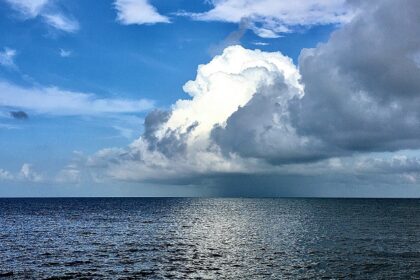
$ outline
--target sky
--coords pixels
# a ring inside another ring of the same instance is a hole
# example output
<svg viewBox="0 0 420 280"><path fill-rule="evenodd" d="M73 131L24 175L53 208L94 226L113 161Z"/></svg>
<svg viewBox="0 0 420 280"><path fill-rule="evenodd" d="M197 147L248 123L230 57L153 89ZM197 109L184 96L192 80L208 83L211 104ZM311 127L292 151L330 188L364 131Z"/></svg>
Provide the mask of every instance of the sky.
<svg viewBox="0 0 420 280"><path fill-rule="evenodd" d="M249 197L285 196L342 197L420 197L420 2L415 0L383 1L335 0L328 1L240 0L112 0L108 1L18 0L0 0L0 155L0 197L30 196L232 196Z"/></svg>

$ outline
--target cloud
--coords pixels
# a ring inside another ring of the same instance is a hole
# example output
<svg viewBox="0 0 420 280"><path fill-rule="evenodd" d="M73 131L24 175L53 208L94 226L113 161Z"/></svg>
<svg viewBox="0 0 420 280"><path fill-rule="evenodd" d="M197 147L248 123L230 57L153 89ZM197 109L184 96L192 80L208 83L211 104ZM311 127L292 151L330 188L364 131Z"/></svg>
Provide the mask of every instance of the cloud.
<svg viewBox="0 0 420 280"><path fill-rule="evenodd" d="M11 111L10 114L14 119L25 120L29 118L28 114L26 112L22 111Z"/></svg>
<svg viewBox="0 0 420 280"><path fill-rule="evenodd" d="M0 181L7 180L13 180L14 178L13 173L12 175L9 171L2 169L0 169Z"/></svg>
<svg viewBox="0 0 420 280"><path fill-rule="evenodd" d="M0 65L13 69L16 69L16 65L15 64L14 59L17 53L16 50L5 47L3 51L0 51Z"/></svg>
<svg viewBox="0 0 420 280"><path fill-rule="evenodd" d="M39 182L43 181L43 177L34 170L32 165L27 163L24 163L21 168L19 175L19 179L22 180L32 182Z"/></svg>
<svg viewBox="0 0 420 280"><path fill-rule="evenodd" d="M28 18L33 18L38 16L44 8L48 4L49 0L6 0L12 7L14 9L18 11L24 16Z"/></svg>
<svg viewBox="0 0 420 280"><path fill-rule="evenodd" d="M418 109L420 105L420 71L413 56L419 52L420 40L419 32L420 20L420 2L405 0L400 2L390 1L371 1L363 4L363 12L356 17L351 22L332 34L329 41L313 49L302 50L299 60L299 67L305 87L305 96L292 106L294 124L299 134L318 138L332 147L352 152L383 151L392 151L404 149L420 149L420 114Z"/></svg>
<svg viewBox="0 0 420 280"><path fill-rule="evenodd" d="M60 30L71 33L75 32L79 30L79 24L78 22L63 15L58 13L54 13L56 14L43 14L43 17L46 22L51 26L59 30Z"/></svg>
<svg viewBox="0 0 420 280"><path fill-rule="evenodd" d="M87 170L84 166L86 160L86 156L82 152L78 151L73 151L71 161L67 165L62 168L54 175L47 176L43 176L43 183L56 184L60 184L69 185L67 184L75 185L87 182L88 179L90 183L93 180L87 172Z"/></svg>
<svg viewBox="0 0 420 280"><path fill-rule="evenodd" d="M83 166L83 161L85 160L85 156L81 152L77 151L73 151L73 157L72 161L59 171L58 174L54 177L48 179L52 182L62 184L77 184L81 183L84 179L85 173L81 167Z"/></svg>
<svg viewBox="0 0 420 280"><path fill-rule="evenodd" d="M67 184L76 184L80 183L82 179L81 176L81 172L78 166L72 165L71 164L60 170L60 171L54 180L58 183Z"/></svg>
<svg viewBox="0 0 420 280"><path fill-rule="evenodd" d="M144 119L138 117L133 115L120 115L118 116L113 116L112 119L112 128L113 128L120 134L115 136L115 137L119 137L126 138L130 140L133 140L137 138L142 133L138 130L143 126Z"/></svg>
<svg viewBox="0 0 420 280"><path fill-rule="evenodd" d="M277 185L292 185L298 187L303 183L315 188L325 186L331 190L338 186L345 190L346 186L399 186L419 183L420 159L413 154L420 151L420 88L417 56L420 51L420 37L418 31L420 24L420 7L418 2L406 0L398 2L389 1L350 2L362 12L331 35L329 40L312 49L303 50L299 58L299 67L293 64L292 60L278 52L267 52L245 49L239 46L230 46L208 63L198 66L196 79L186 82L183 89L191 98L178 100L168 111L156 110L146 115L143 134L127 147L104 149L89 157L86 164L98 178L140 182L158 182L164 184L223 184L244 183L257 185L261 182Z"/></svg>
<svg viewBox="0 0 420 280"><path fill-rule="evenodd" d="M244 158L258 158L269 162L272 164L281 164L299 162L308 162L317 160L331 156L333 152L315 137L307 137L299 135L291 122L289 108L290 101L294 98L301 99L303 94L287 84L282 76L278 76L271 84L260 87L251 99L244 106L238 107L236 111L229 116L224 125L215 125L211 133L212 140L220 147L222 151L227 157L233 153Z"/></svg>
<svg viewBox="0 0 420 280"><path fill-rule="evenodd" d="M266 46L270 44L266 42L253 42L252 44L256 45L257 46Z"/></svg>
<svg viewBox="0 0 420 280"><path fill-rule="evenodd" d="M5 123L0 123L0 129L6 129L10 130L19 129L19 126L9 124Z"/></svg>
<svg viewBox="0 0 420 280"><path fill-rule="evenodd" d="M79 25L78 21L72 18L61 13L53 1L49 0L5 0L10 4L11 8L18 12L22 16L24 20L37 18L38 17L42 18L48 25L58 30L72 33L77 31L79 29Z"/></svg>
<svg viewBox="0 0 420 280"><path fill-rule="evenodd" d="M227 47L235 45L240 45L240 42L242 38L245 34L248 28L249 23L248 20L244 19L239 24L239 29L232 32L223 40L219 43L210 47L210 54L213 56L217 55L223 52L223 50Z"/></svg>
<svg viewBox="0 0 420 280"><path fill-rule="evenodd" d="M350 21L352 13L345 0L335 0L327 1L317 0L301 1L269 0L248 1L246 0L211 0L210 3L214 6L211 10L200 13L183 13L193 19L205 21L217 21L239 23L245 19L249 22L249 28L253 30L259 36L265 38L275 38L281 36L281 34L290 32L296 27L341 23Z"/></svg>
<svg viewBox="0 0 420 280"><path fill-rule="evenodd" d="M381 173L386 174L391 173L398 173L406 175L408 174L412 174L416 176L420 176L420 159L416 157L409 157L405 155L394 155L387 158L372 157L364 158L355 164L355 169L360 172L367 173Z"/></svg>
<svg viewBox="0 0 420 280"><path fill-rule="evenodd" d="M31 182L38 183L44 181L44 177L38 173L34 170L32 165L28 163L24 163L21 168L19 172L13 173L9 171L0 168L0 181L18 181Z"/></svg>
<svg viewBox="0 0 420 280"><path fill-rule="evenodd" d="M64 58L69 57L72 55L72 51L70 50L60 49L59 51L59 55Z"/></svg>
<svg viewBox="0 0 420 280"><path fill-rule="evenodd" d="M398 4L392 1L371 1L367 3L359 3L359 9L363 11L340 29L332 34L328 42L319 45L313 49L303 50L299 58L299 70L305 94L295 96L283 102L280 97L290 90L281 86L281 83L272 87L262 87L246 105L240 108L230 116L225 127L216 127L212 134L215 141L225 153L233 152L243 157L252 157L263 158L274 164L285 164L297 161L309 161L338 156L349 156L355 153L384 152L420 148L420 114L418 110L420 103L420 70L413 56L419 52L420 38L418 32L420 21L420 4L407 0ZM401 23L401 16L406 19Z"/></svg>
<svg viewBox="0 0 420 280"><path fill-rule="evenodd" d="M420 105L420 70L414 58L419 51L420 39L418 32L420 21L420 6L417 2L405 1L399 9L394 1L372 2L362 4L363 12L356 16L352 21L333 33L329 41L312 49L303 50L299 58L299 70L304 88L304 94L293 96L286 100L280 98L291 92L281 81L268 87L261 87L249 102L241 107L228 118L224 127L216 126L212 133L213 140L225 154L234 153L242 157L261 158L273 164L288 164L296 162L309 162L337 156L346 157L355 153L386 152L420 148L420 113L417 109ZM400 17L407 19L401 23Z"/></svg>
<svg viewBox="0 0 420 280"><path fill-rule="evenodd" d="M98 166L107 168L109 176L125 180L152 180L195 176L195 174L202 174L236 172L257 172L266 166L260 159L252 158L244 159L234 152L230 153L213 141L212 135L213 129L226 127L229 117L250 102L256 94L261 94L264 88L267 93L278 87L285 89L278 94L276 102L282 105L292 98L303 94L303 88L299 82L300 75L290 59L278 53L269 53L258 51L247 50L239 46L233 46L224 50L223 54L217 56L208 64L199 66L196 79L185 84L184 89L192 99L179 100L173 105L170 111L153 111L145 118L145 129L143 135L126 149L107 149L100 152L90 159L90 165L94 167ZM293 138L293 131L289 131L286 136Z"/></svg>
<svg viewBox="0 0 420 280"><path fill-rule="evenodd" d="M56 87L23 87L0 80L0 106L6 106L25 110L40 114L46 114L64 116L87 115L109 114L130 113L142 112L151 109L154 105L152 101L144 99L136 100L122 99L100 98L92 94L63 90Z"/></svg>
<svg viewBox="0 0 420 280"><path fill-rule="evenodd" d="M145 24L166 23L170 22L169 18L158 13L155 7L150 4L148 0L116 0L114 4L117 11L117 19L121 24L126 25L136 24L140 25Z"/></svg>

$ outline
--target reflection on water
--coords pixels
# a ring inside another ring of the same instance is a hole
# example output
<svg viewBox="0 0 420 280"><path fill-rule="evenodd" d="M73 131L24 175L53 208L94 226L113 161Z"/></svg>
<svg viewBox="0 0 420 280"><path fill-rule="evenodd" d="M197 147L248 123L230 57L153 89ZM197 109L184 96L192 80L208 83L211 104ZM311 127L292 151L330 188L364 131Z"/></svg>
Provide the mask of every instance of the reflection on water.
<svg viewBox="0 0 420 280"><path fill-rule="evenodd" d="M295 199L160 199L114 198L110 199L0 199L0 276L12 278L91 279L162 279L166 278L183 279L253 279L348 278L386 279L397 278L420 278L420 200Z"/></svg>

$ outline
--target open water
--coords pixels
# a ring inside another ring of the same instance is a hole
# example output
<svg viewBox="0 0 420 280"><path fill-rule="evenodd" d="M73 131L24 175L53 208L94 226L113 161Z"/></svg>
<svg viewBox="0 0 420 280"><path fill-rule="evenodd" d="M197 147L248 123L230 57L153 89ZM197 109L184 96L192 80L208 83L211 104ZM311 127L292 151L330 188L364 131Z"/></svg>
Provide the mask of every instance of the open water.
<svg viewBox="0 0 420 280"><path fill-rule="evenodd" d="M420 200L398 199L279 199L167 198L58 198L54 199L0 199L0 278L11 279L309 279L420 279Z"/></svg>

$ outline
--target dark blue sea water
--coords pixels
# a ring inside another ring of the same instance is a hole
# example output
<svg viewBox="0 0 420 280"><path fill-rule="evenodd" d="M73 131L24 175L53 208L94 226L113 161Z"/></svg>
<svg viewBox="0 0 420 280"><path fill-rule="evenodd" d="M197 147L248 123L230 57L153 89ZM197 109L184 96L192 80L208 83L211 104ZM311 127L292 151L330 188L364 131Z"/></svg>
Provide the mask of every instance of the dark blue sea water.
<svg viewBox="0 0 420 280"><path fill-rule="evenodd" d="M420 200L360 199L173 199L112 198L106 199L75 198L71 199L0 199L0 275L12 279L237 279L302 279L306 278L345 279L420 279Z"/></svg>

